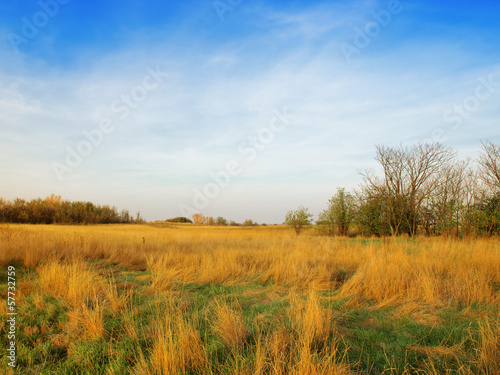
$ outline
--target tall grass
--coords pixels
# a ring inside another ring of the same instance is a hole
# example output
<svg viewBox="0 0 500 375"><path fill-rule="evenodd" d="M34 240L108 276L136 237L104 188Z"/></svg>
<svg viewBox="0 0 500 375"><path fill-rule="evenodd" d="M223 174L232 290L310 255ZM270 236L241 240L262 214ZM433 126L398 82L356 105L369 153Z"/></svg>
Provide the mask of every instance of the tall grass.
<svg viewBox="0 0 500 375"><path fill-rule="evenodd" d="M224 343L234 348L242 347L249 333L243 319L243 314L240 308L231 306L222 300L220 301L216 301L215 312L215 318L213 324L214 331L223 339Z"/></svg>
<svg viewBox="0 0 500 375"><path fill-rule="evenodd" d="M500 285L500 244L496 239L456 240L437 238L421 238L413 241L402 238L371 242L364 244L359 241L339 240L333 238L309 236L297 237L284 228L256 228L251 231L240 228L210 228L173 225L166 228L157 228L150 226L130 226L125 232L122 226L63 227L26 225L22 226L3 226L0 230L6 233L0 242L2 264L18 261L29 267L40 266L41 285L74 303L95 292L95 275L71 265L57 266L60 261L100 259L135 269L149 269L153 275L151 289L163 290L176 282L190 282L203 284L218 283L231 284L251 278L306 290L313 287L318 290L339 289L342 297L359 296L377 301L400 303L412 301L441 304L454 303L493 303L498 305L500 301L496 288ZM142 237L148 238L144 245Z"/></svg>
<svg viewBox="0 0 500 375"><path fill-rule="evenodd" d="M352 277L341 287L341 297L359 295L377 301L392 301L396 303L412 302L416 301L433 304L464 303L469 305L475 303L500 303L499 296L493 289L500 279L500 248L498 242L489 240L465 241L450 241L435 239L423 239L415 243L406 243L402 241L391 241L379 247L371 247L365 253L366 258L360 262Z"/></svg>
<svg viewBox="0 0 500 375"><path fill-rule="evenodd" d="M94 306L90 307L83 305L72 310L68 314L68 322L65 326L65 330L70 339L79 338L86 340L95 340L104 337L105 333L104 325L103 321L104 311L103 307L97 302Z"/></svg>
<svg viewBox="0 0 500 375"><path fill-rule="evenodd" d="M158 322L158 327L155 331L153 341L153 348L151 353L152 373L161 375L164 374L184 374L188 371L196 371L199 373L207 369L207 356L198 330L191 324L184 319L181 315L177 314L172 315L166 314L163 322Z"/></svg>
<svg viewBox="0 0 500 375"><path fill-rule="evenodd" d="M264 337L259 335L255 347L255 365L252 369L253 373L260 374L329 375L343 375L352 373L348 366L346 359L346 351L340 352L339 344L340 335L336 334L333 319L329 310L322 307L316 292L311 291L307 299L303 299L294 293L289 294L290 305L287 311L288 323L282 322Z"/></svg>
<svg viewBox="0 0 500 375"><path fill-rule="evenodd" d="M38 275L38 280L41 290L56 297L66 300L71 306L75 307L92 304L99 299L99 295L104 291L106 285L103 279L84 262L75 261L65 264L66 263L53 262L39 266L37 269Z"/></svg>
<svg viewBox="0 0 500 375"><path fill-rule="evenodd" d="M480 364L485 369L487 373L496 374L500 374L500 316L495 322L487 319L479 323L479 332L480 334L478 354Z"/></svg>
<svg viewBox="0 0 500 375"><path fill-rule="evenodd" d="M185 374L191 371L198 373L204 373L208 368L208 357L197 326L197 321L188 321L176 307L173 296L168 296L165 305L157 311L153 334L153 347L151 353L151 373L160 375L167 374Z"/></svg>
<svg viewBox="0 0 500 375"><path fill-rule="evenodd" d="M393 317L408 315L416 316L422 305L440 308L481 304L500 308L500 243L496 238L458 240L442 238L356 240L308 235L297 236L285 227L252 228L206 227L171 224L161 228L148 225L110 226L58 226L0 225L0 265L17 264L33 270L40 292L63 301L68 310L67 319L61 326L62 332L49 339L69 348L67 357L71 357L71 339L89 341L116 337L117 332L105 332L105 318L120 317L124 334L138 344L130 374L154 374L227 373L256 374L350 374L347 350L331 309L325 307L320 293L335 291L329 301L346 300L345 307L356 308L368 301L376 308L395 306ZM289 290L287 310L272 327L255 331L245 319L243 308L226 298L217 298L204 309L208 320L204 333L197 320L184 315L181 299L175 300L178 285L184 283L233 285L253 283L266 288L269 284ZM438 373L438 358L448 357L461 364L459 374L500 374L500 316L481 319L465 343L454 346L409 346L406 351L426 356L426 362L417 371L427 374ZM146 295L166 302L160 306L153 317L152 327L145 331L139 322L140 306L136 306L111 273L102 271L109 264L128 271L142 270L141 280L147 280ZM215 369L206 335L213 335L232 360ZM428 314L419 317L431 326L439 324L439 318ZM43 308L45 303L42 295L33 297L33 305ZM252 353L250 360L241 353Z"/></svg>

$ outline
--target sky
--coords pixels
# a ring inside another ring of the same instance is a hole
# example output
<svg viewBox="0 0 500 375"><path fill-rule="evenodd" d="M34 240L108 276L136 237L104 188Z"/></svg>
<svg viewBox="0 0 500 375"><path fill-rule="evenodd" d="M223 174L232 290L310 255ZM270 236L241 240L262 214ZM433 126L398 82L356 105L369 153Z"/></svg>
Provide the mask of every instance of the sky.
<svg viewBox="0 0 500 375"><path fill-rule="evenodd" d="M67 200L90 201L136 212L151 221L199 213L241 222L249 218L260 223L283 223L286 212L302 204L317 216L339 187L355 190L363 180L358 172L367 169L379 170L374 158L376 145L411 147L419 142L440 142L458 151L458 158L478 157L482 141L500 142L500 3L496 1L316 1L180 0L162 1L139 0L103 1L51 0L32 1L4 0L0 3L0 196L7 199L44 197L53 193Z"/></svg>

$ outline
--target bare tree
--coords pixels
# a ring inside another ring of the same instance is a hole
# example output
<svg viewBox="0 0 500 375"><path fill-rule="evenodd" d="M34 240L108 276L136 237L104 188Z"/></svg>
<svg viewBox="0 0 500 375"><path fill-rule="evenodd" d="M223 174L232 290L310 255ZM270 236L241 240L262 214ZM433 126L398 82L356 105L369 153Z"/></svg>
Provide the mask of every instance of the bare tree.
<svg viewBox="0 0 500 375"><path fill-rule="evenodd" d="M437 230L439 234L449 235L454 231L459 235L461 216L467 201L466 190L467 177L470 160L466 160L445 165L440 172L437 185L435 190L431 197L432 202L431 206L435 216Z"/></svg>
<svg viewBox="0 0 500 375"><path fill-rule="evenodd" d="M482 143L482 153L479 159L479 164L480 170L482 174L482 178L489 186L495 190L500 190L500 145L496 145L491 142Z"/></svg>
<svg viewBox="0 0 500 375"><path fill-rule="evenodd" d="M478 235L478 211L477 209L480 203L484 201L488 193L487 194L488 187L485 185L480 176L481 173L474 169L468 169L464 176L463 208L461 218L461 227L463 232L468 235Z"/></svg>
<svg viewBox="0 0 500 375"><path fill-rule="evenodd" d="M455 153L439 143L425 144L419 143L418 145L408 148L400 146L396 148L383 146L376 146L377 153L375 159L382 165L384 177L379 179L370 171L361 172L367 188L383 198L387 212L387 223L390 227L392 236L401 234L403 225L411 237L415 235L423 202L428 199L438 184L438 172L453 159Z"/></svg>

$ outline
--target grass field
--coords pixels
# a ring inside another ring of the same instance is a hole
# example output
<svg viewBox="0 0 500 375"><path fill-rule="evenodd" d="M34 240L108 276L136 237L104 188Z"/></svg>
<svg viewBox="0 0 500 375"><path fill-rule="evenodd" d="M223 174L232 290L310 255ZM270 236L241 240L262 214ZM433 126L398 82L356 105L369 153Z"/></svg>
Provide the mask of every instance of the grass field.
<svg viewBox="0 0 500 375"><path fill-rule="evenodd" d="M385 239L335 238L319 236L311 229L298 236L286 227L214 227L174 224L150 225L56 226L0 225L1 299L0 312L3 317L7 314L7 265L16 268L16 324L17 368L13 372L3 354L1 370L7 374L399 374L500 374L500 242L496 239L391 238ZM6 317L0 323L3 349L8 342Z"/></svg>

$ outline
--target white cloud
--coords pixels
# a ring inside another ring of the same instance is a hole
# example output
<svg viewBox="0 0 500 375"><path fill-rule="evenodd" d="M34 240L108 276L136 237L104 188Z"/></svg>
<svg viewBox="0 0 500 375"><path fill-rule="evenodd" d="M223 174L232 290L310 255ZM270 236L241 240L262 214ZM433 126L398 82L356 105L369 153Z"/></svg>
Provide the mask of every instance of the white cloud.
<svg viewBox="0 0 500 375"><path fill-rule="evenodd" d="M17 69L10 64L0 63L0 128L0 170L4 178L0 187L7 198L58 193L69 199L86 199L141 211L149 220L178 215L177 204L190 202L192 188L199 188L209 180L209 173L222 168L232 158L241 161L244 170L207 209L206 214L237 219L253 218L258 221L281 222L285 211L301 204L321 207L338 186L354 186L361 181L355 170L373 166L374 145L379 144L408 144L427 137L435 129L443 126L442 113L448 106L470 94L477 76L500 73L498 66L480 65L466 66L472 55L455 44L445 49L441 42L412 42L396 50L386 49L375 41L350 65L339 55L338 46L352 31L346 25L356 24L366 16L340 5L312 8L305 13L275 12L250 8L241 12L253 12L261 29L270 31L242 37L239 48L232 43L207 47L176 57L177 46L174 39L152 49L139 43L72 69L54 67L42 74L40 65L27 74L28 60L22 60ZM52 161L65 161L65 146L75 147L83 138L83 131L95 128L102 117L112 117L116 127L63 183L59 183L50 167ZM125 119L120 121L110 109L111 103L141 83L149 67L158 63L171 74ZM295 115L293 121L249 164L238 151L242 143L268 125L274 110L284 107ZM475 113L468 126L450 135L455 148L498 133L496 123L499 113L496 96ZM283 43L289 38L297 38L297 43ZM378 39L392 37L389 31Z"/></svg>

